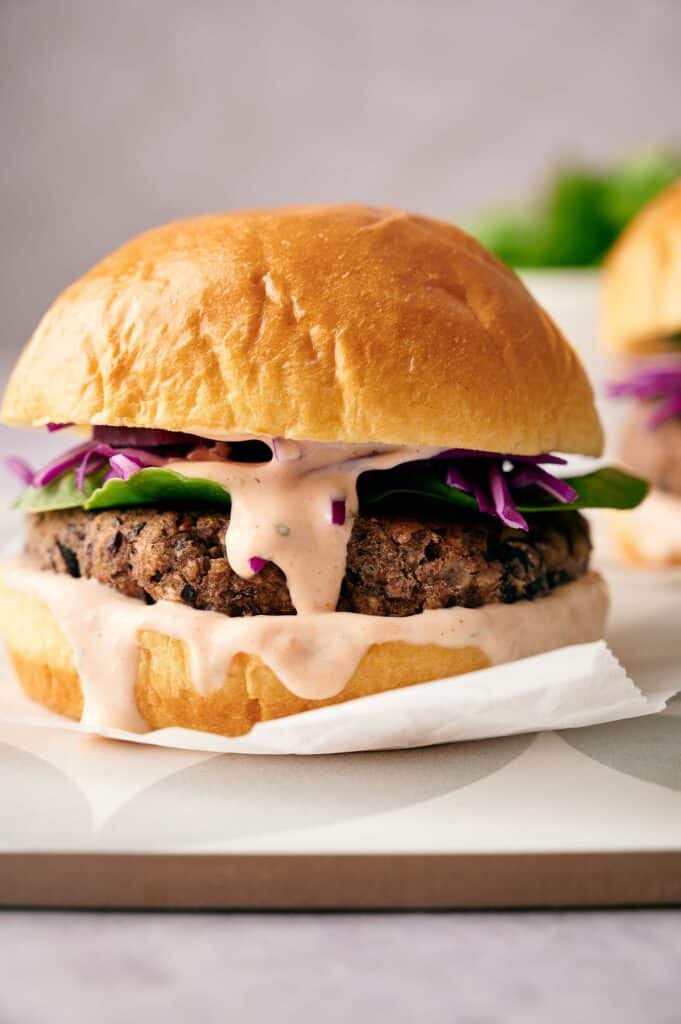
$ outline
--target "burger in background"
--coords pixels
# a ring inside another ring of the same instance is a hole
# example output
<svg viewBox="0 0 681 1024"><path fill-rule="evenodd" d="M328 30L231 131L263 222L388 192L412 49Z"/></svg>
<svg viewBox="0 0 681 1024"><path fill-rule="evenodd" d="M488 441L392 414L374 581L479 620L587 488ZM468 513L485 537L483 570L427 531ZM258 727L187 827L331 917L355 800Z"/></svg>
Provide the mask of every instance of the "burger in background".
<svg viewBox="0 0 681 1024"><path fill-rule="evenodd" d="M614 247L604 266L602 302L602 335L607 351L617 360L608 393L615 398L629 399L632 407L619 438L619 448L623 460L635 472L650 480L653 489L639 508L611 516L612 528L619 552L630 563L657 568L681 565L681 180L671 185L634 219Z"/></svg>

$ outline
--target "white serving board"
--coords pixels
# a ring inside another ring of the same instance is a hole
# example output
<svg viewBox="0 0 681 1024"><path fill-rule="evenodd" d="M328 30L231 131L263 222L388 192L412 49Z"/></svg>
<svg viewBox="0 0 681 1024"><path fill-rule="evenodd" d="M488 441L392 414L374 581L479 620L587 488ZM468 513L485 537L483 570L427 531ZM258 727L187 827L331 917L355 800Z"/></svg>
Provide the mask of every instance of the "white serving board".
<svg viewBox="0 0 681 1024"><path fill-rule="evenodd" d="M0 725L0 904L163 907L399 907L592 905L681 902L681 700L675 699L663 714L565 732L515 736L426 749L300 758L201 753L128 744L60 730ZM608 641L635 681L647 691L669 691L681 685L681 574L658 576L608 569L613 605ZM598 282L594 275L530 274L527 283L572 338L596 379L603 371L593 335ZM607 427L614 428L622 410L601 401ZM11 439L5 432L0 446L9 451Z"/></svg>

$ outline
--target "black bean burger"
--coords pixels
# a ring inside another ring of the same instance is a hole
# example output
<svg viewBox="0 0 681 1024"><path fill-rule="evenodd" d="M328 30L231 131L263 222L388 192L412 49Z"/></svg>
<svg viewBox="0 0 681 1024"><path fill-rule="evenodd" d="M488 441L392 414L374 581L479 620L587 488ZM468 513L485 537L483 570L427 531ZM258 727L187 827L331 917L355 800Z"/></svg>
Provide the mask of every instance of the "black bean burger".
<svg viewBox="0 0 681 1024"><path fill-rule="evenodd" d="M604 582L589 567L589 530L578 509L597 505L632 506L646 490L641 482L612 468L566 479L562 453L600 454L603 434L582 365L560 332L513 274L458 228L423 217L357 205L251 211L203 217L150 231L109 256L63 293L46 313L12 375L1 410L4 422L75 434L71 446L44 467L30 467L18 454L8 465L26 486L17 503L27 514L25 554L0 568L0 622L22 686L36 701L94 727L139 730L181 725L235 736L266 719L477 669L602 636L607 604Z"/></svg>

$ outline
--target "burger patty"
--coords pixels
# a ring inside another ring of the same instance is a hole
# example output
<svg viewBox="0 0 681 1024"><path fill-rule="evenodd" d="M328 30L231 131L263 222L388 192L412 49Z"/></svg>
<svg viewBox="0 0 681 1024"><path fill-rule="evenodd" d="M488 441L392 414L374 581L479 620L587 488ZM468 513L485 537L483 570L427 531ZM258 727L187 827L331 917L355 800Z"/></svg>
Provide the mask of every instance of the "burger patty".
<svg viewBox="0 0 681 1024"><path fill-rule="evenodd" d="M681 418L674 417L662 422L658 427L652 430L646 425L655 408L655 403L641 402L634 405L622 433L621 446L622 457L633 472L638 473L659 488L671 494L681 497Z"/></svg>
<svg viewBox="0 0 681 1024"><path fill-rule="evenodd" d="M591 547L587 522L576 512L547 513L528 517L529 532L509 529L497 520L461 511L448 518L419 518L403 514L358 515L353 524L337 610L398 617L450 606L476 607L493 602L509 603L539 597L558 585L576 579L586 571ZM143 508L94 512L78 510L28 515L26 550L44 569L100 581L126 595L148 601L169 600L234 616L294 613L284 574L270 562L252 579L241 579L230 567L225 557L224 538L230 517L223 512Z"/></svg>

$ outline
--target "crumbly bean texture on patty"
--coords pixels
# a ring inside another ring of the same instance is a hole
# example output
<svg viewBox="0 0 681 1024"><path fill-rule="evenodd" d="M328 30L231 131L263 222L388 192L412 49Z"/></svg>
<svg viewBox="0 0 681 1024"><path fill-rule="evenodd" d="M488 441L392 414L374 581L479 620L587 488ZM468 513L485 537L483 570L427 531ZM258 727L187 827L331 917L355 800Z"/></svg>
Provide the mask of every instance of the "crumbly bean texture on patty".
<svg viewBox="0 0 681 1024"><path fill-rule="evenodd" d="M587 522L576 512L545 513L528 517L529 532L509 529L495 519L458 511L449 516L416 518L413 513L386 513L356 516L351 533L338 610L375 615L400 616L451 606L472 607L539 597L558 585L577 579L587 570L591 544ZM91 512L79 510L28 515L26 550L44 569L97 580L126 595L148 601L168 600L233 616L294 613L283 572L269 563L253 579L242 579L228 566L223 543L230 517L222 511L140 508Z"/></svg>

